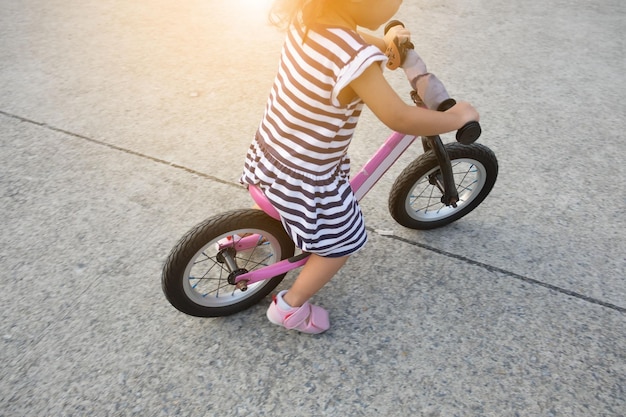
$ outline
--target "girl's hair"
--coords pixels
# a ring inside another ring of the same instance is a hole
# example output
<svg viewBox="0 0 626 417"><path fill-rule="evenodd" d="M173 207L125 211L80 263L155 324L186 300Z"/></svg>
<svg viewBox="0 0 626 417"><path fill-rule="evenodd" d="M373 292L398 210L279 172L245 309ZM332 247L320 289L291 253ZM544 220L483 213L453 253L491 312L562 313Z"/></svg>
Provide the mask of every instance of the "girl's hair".
<svg viewBox="0 0 626 417"><path fill-rule="evenodd" d="M296 19L305 26L309 26L315 23L318 17L323 13L328 0L275 0L270 11L269 18L270 22L281 29L287 29L292 22Z"/></svg>

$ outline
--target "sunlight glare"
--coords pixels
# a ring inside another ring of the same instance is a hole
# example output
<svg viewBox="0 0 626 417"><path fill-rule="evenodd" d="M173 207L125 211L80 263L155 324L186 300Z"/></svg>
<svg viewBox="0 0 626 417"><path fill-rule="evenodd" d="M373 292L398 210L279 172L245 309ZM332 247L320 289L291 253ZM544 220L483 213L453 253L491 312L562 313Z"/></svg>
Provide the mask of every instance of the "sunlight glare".
<svg viewBox="0 0 626 417"><path fill-rule="evenodd" d="M252 14L261 16L265 17L268 13L272 4L273 0L231 0L232 8L239 10L243 14Z"/></svg>

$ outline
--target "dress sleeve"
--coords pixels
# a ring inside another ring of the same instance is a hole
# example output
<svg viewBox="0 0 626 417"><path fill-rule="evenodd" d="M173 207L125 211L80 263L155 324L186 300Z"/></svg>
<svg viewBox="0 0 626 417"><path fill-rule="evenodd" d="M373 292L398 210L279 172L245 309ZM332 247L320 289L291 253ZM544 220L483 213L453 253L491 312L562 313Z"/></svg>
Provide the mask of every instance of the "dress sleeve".
<svg viewBox="0 0 626 417"><path fill-rule="evenodd" d="M368 45L360 50L356 54L340 71L336 83L331 92L331 101L334 106L340 107L338 97L342 90L347 86L355 79L359 77L368 67L377 62L382 65L387 61L387 57L376 47L372 45Z"/></svg>

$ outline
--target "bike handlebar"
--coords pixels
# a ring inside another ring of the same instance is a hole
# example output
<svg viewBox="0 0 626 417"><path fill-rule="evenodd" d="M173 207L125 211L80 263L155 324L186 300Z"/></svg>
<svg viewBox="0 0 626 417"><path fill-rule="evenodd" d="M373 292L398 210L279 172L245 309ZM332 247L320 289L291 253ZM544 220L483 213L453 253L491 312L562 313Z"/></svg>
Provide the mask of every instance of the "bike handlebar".
<svg viewBox="0 0 626 417"><path fill-rule="evenodd" d="M400 44L397 39L394 39L394 45L388 51L388 55L392 55L393 61L391 68L396 68L402 66L409 81L419 99L427 108L439 111L445 111L454 106L457 102L450 97L443 84L434 74L428 72L424 62L414 49L414 45L410 42ZM479 122L473 121L467 123L457 131L456 136L457 141L463 144L470 144L476 141L482 132ZM399 25L405 27L403 23L397 20L393 20L386 25L384 31L385 35L392 27Z"/></svg>

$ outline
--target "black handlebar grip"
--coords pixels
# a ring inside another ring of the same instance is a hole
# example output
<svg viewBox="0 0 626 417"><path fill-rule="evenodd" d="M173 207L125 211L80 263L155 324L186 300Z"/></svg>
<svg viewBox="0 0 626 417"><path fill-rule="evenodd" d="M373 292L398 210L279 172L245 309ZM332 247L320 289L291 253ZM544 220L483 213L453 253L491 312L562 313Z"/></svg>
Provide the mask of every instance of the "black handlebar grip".
<svg viewBox="0 0 626 417"><path fill-rule="evenodd" d="M482 130L480 125L477 121L472 121L463 126L462 128L457 131L456 136L457 141L465 145L469 145L473 143L481 136Z"/></svg>
<svg viewBox="0 0 626 417"><path fill-rule="evenodd" d="M449 98L441 102L437 108L437 111L444 112L449 109L451 108L456 104L456 100L453 99L453 98Z"/></svg>
<svg viewBox="0 0 626 417"><path fill-rule="evenodd" d="M457 131L456 136L457 141L462 144L467 145L474 143L480 136L482 132L479 122L473 121L463 126L462 128ZM437 109L439 111L445 111L453 107L456 103L455 99L449 98L440 104Z"/></svg>

